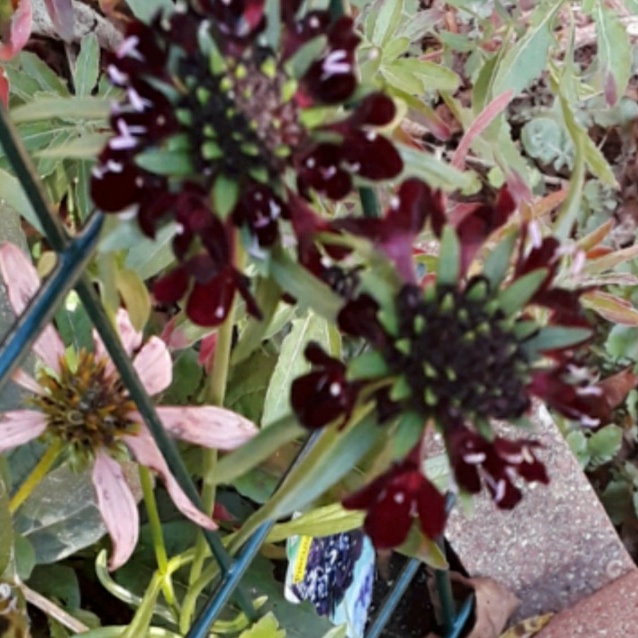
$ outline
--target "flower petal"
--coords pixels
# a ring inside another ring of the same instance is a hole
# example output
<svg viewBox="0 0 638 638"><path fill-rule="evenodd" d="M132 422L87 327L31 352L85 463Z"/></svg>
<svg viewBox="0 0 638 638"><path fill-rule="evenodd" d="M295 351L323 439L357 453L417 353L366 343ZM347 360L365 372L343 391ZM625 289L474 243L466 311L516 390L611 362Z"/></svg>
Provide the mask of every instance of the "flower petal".
<svg viewBox="0 0 638 638"><path fill-rule="evenodd" d="M162 340L153 335L149 340L142 348L133 361L133 365L140 377L140 379L146 390L151 396L159 393L166 389L171 383L172 379L172 362L170 354L166 345Z"/></svg>
<svg viewBox="0 0 638 638"><path fill-rule="evenodd" d="M157 409L161 420L166 429L174 436L188 442L205 447L226 450L231 450L240 446L257 434L259 430L255 424L235 412L224 408L213 406L185 407L166 407L162 406Z"/></svg>
<svg viewBox="0 0 638 638"><path fill-rule="evenodd" d="M200 526L212 530L217 528L213 520L196 508L184 492L171 472L162 454L154 440L146 428L142 426L139 434L122 437L140 464L145 466L157 473L163 480L171 498L178 509L188 518Z"/></svg>
<svg viewBox="0 0 638 638"><path fill-rule="evenodd" d="M0 271L6 286L10 304L16 315L20 315L25 309L40 287L40 281L35 268L29 259L19 247L10 243L4 243L0 248ZM32 348L36 354L46 365L55 371L59 372L59 359L64 356L65 350L62 342L58 334L52 326L46 326Z"/></svg>
<svg viewBox="0 0 638 638"><path fill-rule="evenodd" d="M46 419L43 413L35 410L25 410L8 411L0 415L0 451L2 451L19 446L36 438L42 434L46 429Z"/></svg>
<svg viewBox="0 0 638 638"><path fill-rule="evenodd" d="M129 356L141 345L143 336L141 332L136 330L133 326L126 310L120 308L117 313L115 321L117 330L119 336L123 347ZM103 342L96 330L93 330L93 337L95 348L96 358L105 358L109 360L108 367L111 373L116 368L111 361Z"/></svg>
<svg viewBox="0 0 638 638"><path fill-rule="evenodd" d="M43 393L43 389L32 376L28 374L22 369L18 369L12 376L12 380L18 385L23 388L35 394L39 395Z"/></svg>
<svg viewBox="0 0 638 638"><path fill-rule="evenodd" d="M109 570L114 570L125 564L132 554L136 546L139 532L139 516L136 502L126 481L121 466L115 461L103 452L97 452L92 474L92 478L97 498L97 504L104 522L112 541L113 550L109 563Z"/></svg>

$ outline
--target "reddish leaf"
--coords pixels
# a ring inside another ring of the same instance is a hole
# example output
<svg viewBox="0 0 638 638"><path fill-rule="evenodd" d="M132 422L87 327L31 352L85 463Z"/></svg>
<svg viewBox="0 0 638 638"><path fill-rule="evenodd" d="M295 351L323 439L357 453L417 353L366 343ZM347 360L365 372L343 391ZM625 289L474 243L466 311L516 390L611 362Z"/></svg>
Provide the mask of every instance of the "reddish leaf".
<svg viewBox="0 0 638 638"><path fill-rule="evenodd" d="M633 373L631 367L624 370L601 381L597 385L601 390L610 409L614 409L622 403L628 394L638 383L638 377Z"/></svg>
<svg viewBox="0 0 638 638"><path fill-rule="evenodd" d="M32 22L32 13L31 0L20 0L20 1L15 11L7 21L3 20L0 26L0 30L2 37L2 43L0 46L0 60L10 60L24 47L28 40L31 32Z"/></svg>
<svg viewBox="0 0 638 638"><path fill-rule="evenodd" d="M66 41L72 41L74 32L74 17L72 0L45 0L46 7L53 24L58 31L62 39Z"/></svg>
<svg viewBox="0 0 638 638"><path fill-rule="evenodd" d="M581 297L583 304L611 322L618 324L633 326L638 326L638 310L628 301L611 294L600 291L592 291L585 294Z"/></svg>
<svg viewBox="0 0 638 638"><path fill-rule="evenodd" d="M9 82L4 70L1 66L0 68L0 100L6 109L8 106L9 86Z"/></svg>
<svg viewBox="0 0 638 638"><path fill-rule="evenodd" d="M451 165L462 170L465 164L465 158L470 147L476 138L481 135L496 117L506 109L514 94L514 90L508 90L492 100L476 118L465 133L458 146L452 158Z"/></svg>

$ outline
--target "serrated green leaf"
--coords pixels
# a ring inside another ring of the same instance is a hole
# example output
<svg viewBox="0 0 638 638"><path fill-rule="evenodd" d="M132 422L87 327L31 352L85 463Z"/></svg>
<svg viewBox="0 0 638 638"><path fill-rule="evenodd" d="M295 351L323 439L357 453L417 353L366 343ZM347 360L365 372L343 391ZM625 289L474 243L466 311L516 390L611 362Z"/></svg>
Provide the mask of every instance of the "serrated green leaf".
<svg viewBox="0 0 638 638"><path fill-rule="evenodd" d="M523 36L501 59L495 74L490 97L495 97L510 89L517 94L522 91L545 70L549 49L552 42L551 23L563 4L563 1L559 0L549 4L544 3L534 11L530 23Z"/></svg>
<svg viewBox="0 0 638 638"><path fill-rule="evenodd" d="M44 232L37 216L18 179L4 170L0 168L0 205L7 205L18 213L35 228L40 232Z"/></svg>
<svg viewBox="0 0 638 638"><path fill-rule="evenodd" d="M587 444L587 450L591 457L591 462L597 465L608 462L619 452L622 442L623 431L618 425L610 424L594 432L589 438Z"/></svg>
<svg viewBox="0 0 638 638"><path fill-rule="evenodd" d="M286 634L284 630L280 629L277 620L272 613L268 613L250 628L241 633L240 638L285 638Z"/></svg>
<svg viewBox="0 0 638 638"><path fill-rule="evenodd" d="M15 108L11 110L11 118L14 123L27 122L41 120L48 120L56 118L67 120L96 120L107 121L110 111L110 100L100 97L85 96L81 97L42 97L31 102Z"/></svg>
<svg viewBox="0 0 638 638"><path fill-rule="evenodd" d="M401 18L404 6L404 0L382 0L380 9L377 16L372 33L371 41L376 45L383 48L395 35Z"/></svg>
<svg viewBox="0 0 638 638"><path fill-rule="evenodd" d="M330 325L325 319L313 313L308 313L306 317L293 320L291 330L283 341L277 363L273 372L265 400L263 418L264 427L271 424L290 412L290 389L293 381L300 376L310 370L310 365L305 358L304 351L307 345L312 341L319 343L326 351L330 352L331 342Z"/></svg>
<svg viewBox="0 0 638 638"><path fill-rule="evenodd" d="M633 54L630 39L626 27L621 21L616 11L609 8L600 0L596 5L594 12L597 30L598 55L602 74L602 84L605 97L609 106L614 106L624 94L628 84L631 72Z"/></svg>
<svg viewBox="0 0 638 638"><path fill-rule="evenodd" d="M283 249L278 247L272 250L272 259L270 263L270 272L281 288L296 298L302 304L311 308L318 314L330 321L334 321L343 304L343 300L325 284L318 279L302 266L291 259Z"/></svg>
<svg viewBox="0 0 638 638"><path fill-rule="evenodd" d="M100 55L100 47L95 33L90 33L81 40L80 52L77 58L74 70L74 84L76 96L86 96L90 95L97 83L99 75Z"/></svg>
<svg viewBox="0 0 638 638"><path fill-rule="evenodd" d="M36 153L37 157L51 159L81 159L94 160L105 145L112 136L106 133L87 133L78 137L74 136L63 143L52 143L47 145L47 147Z"/></svg>

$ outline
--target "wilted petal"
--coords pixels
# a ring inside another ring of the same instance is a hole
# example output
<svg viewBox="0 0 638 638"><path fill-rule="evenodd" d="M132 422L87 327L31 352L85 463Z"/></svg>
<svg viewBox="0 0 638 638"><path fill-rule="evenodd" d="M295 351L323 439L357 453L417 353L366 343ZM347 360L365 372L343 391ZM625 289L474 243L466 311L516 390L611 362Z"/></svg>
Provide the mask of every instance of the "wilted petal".
<svg viewBox="0 0 638 638"><path fill-rule="evenodd" d="M162 340L153 335L149 340L142 348L133 361L133 366L137 372L143 385L149 395L154 395L159 393L166 389L171 383L172 379L172 361L167 346Z"/></svg>
<svg viewBox="0 0 638 638"><path fill-rule="evenodd" d="M137 542L139 530L139 516L135 499L125 479L123 471L119 464L103 452L97 452L92 474L92 478L97 498L97 504L104 522L112 541L113 550L109 563L109 569L114 570L125 564L132 554Z"/></svg>
<svg viewBox="0 0 638 638"><path fill-rule="evenodd" d="M0 271L6 286L10 304L16 315L20 315L25 309L40 287L40 281L35 268L29 259L20 248L10 243L4 243L0 248ZM46 326L34 344L33 348L36 354L48 367L57 372L59 371L59 360L66 353L63 344L58 334L52 326Z"/></svg>
<svg viewBox="0 0 638 638"><path fill-rule="evenodd" d="M0 417L0 451L2 451L19 446L32 440L40 436L46 429L46 419L42 412L31 410L17 410L3 413Z"/></svg>
<svg viewBox="0 0 638 638"><path fill-rule="evenodd" d="M146 428L142 426L139 434L122 437L140 464L145 466L157 473L162 479L171 498L178 509L188 518L200 526L212 530L217 528L214 522L192 504L172 474L162 454L154 440Z"/></svg>
<svg viewBox="0 0 638 638"><path fill-rule="evenodd" d="M26 44L31 34L32 22L32 11L31 0L19 0L17 6L10 18L6 23L4 19L0 25L1 34L3 43L0 47L0 60L8 60L14 57Z"/></svg>
<svg viewBox="0 0 638 638"><path fill-rule="evenodd" d="M21 369L18 369L12 376L12 380L18 385L23 388L35 394L42 394L42 388L34 378Z"/></svg>
<svg viewBox="0 0 638 638"><path fill-rule="evenodd" d="M249 420L230 410L214 406L184 407L163 407L158 407L158 413L164 426L173 436L193 444L209 448L224 450L231 450L240 446L257 434L258 430L257 426Z"/></svg>

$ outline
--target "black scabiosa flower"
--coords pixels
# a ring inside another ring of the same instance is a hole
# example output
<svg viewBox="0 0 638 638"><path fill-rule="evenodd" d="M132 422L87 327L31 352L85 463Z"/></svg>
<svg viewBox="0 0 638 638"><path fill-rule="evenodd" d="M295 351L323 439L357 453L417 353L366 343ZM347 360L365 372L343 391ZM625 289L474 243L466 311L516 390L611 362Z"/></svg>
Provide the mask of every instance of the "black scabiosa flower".
<svg viewBox="0 0 638 638"><path fill-rule="evenodd" d="M313 192L335 200L346 197L358 180L384 180L396 177L404 167L396 147L378 131L395 119L393 100L378 91L363 97L349 111L343 108L358 90L354 58L359 41L351 17L332 20L327 11L313 11L297 17L298 2L282 3L278 44L265 40L264 0L194 0L178 6L172 14L157 17L148 25L134 21L129 25L124 42L108 61L110 81L124 90L124 98L113 110L110 123L114 134L99 157L92 176L91 193L97 206L108 212L134 211L144 232L153 237L158 225L180 216L180 193L193 182L206 193L207 212L222 224L247 229L248 242L265 249L277 242L279 218L289 218L291 188L308 199ZM223 313L201 311L193 320L215 326Z"/></svg>
<svg viewBox="0 0 638 638"><path fill-rule="evenodd" d="M427 423L434 423L445 439L457 484L475 494L483 481L500 507L512 507L521 495L511 476L547 483L546 471L533 454L535 442L495 439L490 422L494 420L522 423L535 395L564 414L589 426L601 425L610 414L601 390L579 373L577 354L592 334L580 310L579 293L554 285L560 262L559 243L551 237L527 250L526 232L510 232L485 259L481 268L468 268L485 238L506 222L514 207L507 193L502 193L493 207L480 206L455 228L443 223L442 199L414 179L404 183L386 216L379 220L345 220L338 223L339 228L374 240L376 248L395 265L394 275L365 276L356 295L345 303L337 319L342 332L363 342L365 350L345 364L309 345L314 370L292 383L292 405L302 423L311 428L347 421L359 406L372 402L380 422L394 422L396 440L418 442ZM428 217L441 239L437 271L418 281L412 260L412 243ZM371 510L373 489L362 499L347 502ZM378 547L390 541L377 531L371 534ZM404 472L394 467L384 480L393 481ZM422 484L411 467L409 485Z"/></svg>

